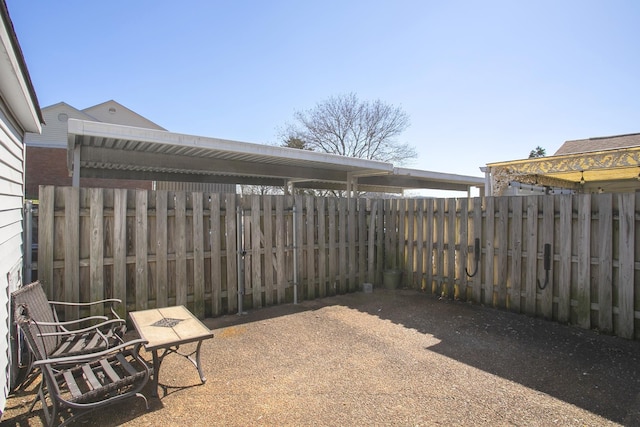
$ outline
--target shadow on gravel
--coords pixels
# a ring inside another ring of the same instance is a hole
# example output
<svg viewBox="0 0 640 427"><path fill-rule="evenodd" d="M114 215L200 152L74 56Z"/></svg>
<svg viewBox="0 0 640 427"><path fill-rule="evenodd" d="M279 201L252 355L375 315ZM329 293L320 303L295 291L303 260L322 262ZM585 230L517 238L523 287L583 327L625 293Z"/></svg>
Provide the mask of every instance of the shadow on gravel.
<svg viewBox="0 0 640 427"><path fill-rule="evenodd" d="M437 338L440 342L424 349L546 394L623 425L640 425L640 341L630 341L522 315L457 301L440 300L430 295L410 290L389 291L376 289L373 293L367 294L360 292L308 301L296 305L288 304L253 310L247 316L229 315L205 320L205 324L212 329L218 329L217 334L234 332L234 326L316 310L331 306L344 306ZM84 420L85 425L102 425L109 420L116 424L137 419L144 420L145 412L141 404L133 402L127 406L117 406L102 415L112 414L112 419L100 417ZM38 411L33 414L22 413L14 418L3 420L2 425L30 425L29 421L39 416ZM14 396L11 405L26 406L33 396ZM163 402L158 399L150 399L151 413L163 408ZM205 371L215 372L215 368L208 366Z"/></svg>
<svg viewBox="0 0 640 427"><path fill-rule="evenodd" d="M297 305L289 304L251 311L249 316L230 315L215 319L208 326L218 328L313 310L332 305L343 305L438 338L441 342L425 349L554 397L621 424L628 425L640 425L640 341L626 340L541 319L458 301L444 300L418 291L408 290L376 290L370 294L359 292L309 301Z"/></svg>
<svg viewBox="0 0 640 427"><path fill-rule="evenodd" d="M640 342L626 340L540 319L457 301L440 300L433 296L413 291L376 291L374 297L361 293L342 296L339 301L350 307L436 337L441 342L426 349L565 401L615 422L627 425L640 425Z"/></svg>

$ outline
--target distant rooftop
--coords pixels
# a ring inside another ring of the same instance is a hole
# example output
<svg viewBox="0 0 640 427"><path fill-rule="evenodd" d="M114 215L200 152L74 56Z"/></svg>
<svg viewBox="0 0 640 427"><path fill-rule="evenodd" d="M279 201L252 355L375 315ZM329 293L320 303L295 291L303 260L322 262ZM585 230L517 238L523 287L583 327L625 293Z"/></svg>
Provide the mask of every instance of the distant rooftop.
<svg viewBox="0 0 640 427"><path fill-rule="evenodd" d="M566 141L554 154L555 156L559 155L574 154L615 149L635 147L640 146L640 133L635 133L633 134L629 134L601 137L595 137L587 139L575 140Z"/></svg>

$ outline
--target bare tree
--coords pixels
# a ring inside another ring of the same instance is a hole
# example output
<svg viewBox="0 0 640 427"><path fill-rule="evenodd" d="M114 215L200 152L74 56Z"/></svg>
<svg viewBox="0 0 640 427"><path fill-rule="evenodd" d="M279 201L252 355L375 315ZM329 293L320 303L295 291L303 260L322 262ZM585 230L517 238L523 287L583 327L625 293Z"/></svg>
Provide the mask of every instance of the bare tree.
<svg viewBox="0 0 640 427"><path fill-rule="evenodd" d="M401 108L386 104L379 100L371 101L360 101L353 92L345 95L333 96L319 103L312 110L298 111L294 114L295 123L288 126L281 136L283 140L301 142L305 149L359 158L384 161L401 164L417 156L415 149L407 143L398 142L397 137L409 127L409 117Z"/></svg>

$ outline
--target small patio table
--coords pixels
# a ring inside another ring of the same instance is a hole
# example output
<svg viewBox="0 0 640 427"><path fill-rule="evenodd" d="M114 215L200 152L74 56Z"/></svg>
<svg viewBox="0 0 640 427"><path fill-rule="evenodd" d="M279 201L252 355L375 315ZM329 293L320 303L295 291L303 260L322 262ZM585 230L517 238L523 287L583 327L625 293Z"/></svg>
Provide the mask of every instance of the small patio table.
<svg viewBox="0 0 640 427"><path fill-rule="evenodd" d="M153 396L157 396L158 380L162 360L169 354L175 353L186 358L196 367L202 383L206 383L206 378L203 373L200 358L201 343L205 340L213 337L213 333L184 306L175 306L130 312L130 316L134 326L141 338L148 341L144 346L146 350L152 352L153 360L153 372L152 376ZM196 349L188 354L179 352L180 345L197 342Z"/></svg>

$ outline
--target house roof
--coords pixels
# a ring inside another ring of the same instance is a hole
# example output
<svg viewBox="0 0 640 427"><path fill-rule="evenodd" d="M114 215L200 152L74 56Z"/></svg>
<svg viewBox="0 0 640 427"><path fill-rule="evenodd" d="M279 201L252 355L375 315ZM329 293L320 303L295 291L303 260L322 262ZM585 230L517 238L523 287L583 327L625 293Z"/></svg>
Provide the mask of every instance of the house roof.
<svg viewBox="0 0 640 427"><path fill-rule="evenodd" d="M586 153L591 152L633 147L640 146L640 133L635 133L633 134L628 134L612 136L588 138L589 139L572 140L566 141L556 152L554 156L569 154Z"/></svg>
<svg viewBox="0 0 640 427"><path fill-rule="evenodd" d="M356 184L358 190L395 192L408 188L434 188L448 190L467 191L471 186L484 187L484 178L398 168L391 163L288 148L174 133L164 131L88 121L68 119L68 167L75 177L86 177L244 184L282 186L291 182L300 187L327 188L346 188Z"/></svg>
<svg viewBox="0 0 640 427"><path fill-rule="evenodd" d="M25 130L31 132L40 132L40 125L44 123L35 90L32 83L20 45L10 18L5 0L0 0L0 18L3 24L0 30L0 76L0 93L7 104L12 105L12 112Z"/></svg>

